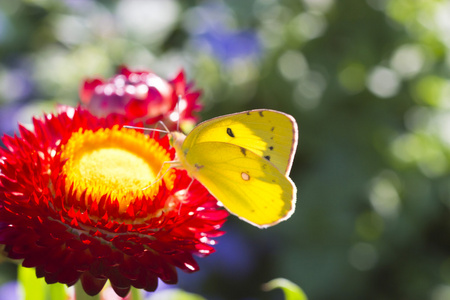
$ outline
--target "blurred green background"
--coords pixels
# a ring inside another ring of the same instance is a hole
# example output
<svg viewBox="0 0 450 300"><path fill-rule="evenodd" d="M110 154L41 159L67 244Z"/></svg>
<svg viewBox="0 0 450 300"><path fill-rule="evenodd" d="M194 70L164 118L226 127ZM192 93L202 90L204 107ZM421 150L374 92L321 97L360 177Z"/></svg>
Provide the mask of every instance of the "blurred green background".
<svg viewBox="0 0 450 300"><path fill-rule="evenodd" d="M291 176L299 189L297 209L292 218L272 228L261 231L231 216L225 227L227 234L219 239L216 253L200 261L201 270L194 274L180 274L179 287L212 299L281 299L281 293L260 291L262 284L276 277L284 277L300 285L311 299L424 299L441 300L450 299L450 85L450 0L263 0L204 1L144 0L0 0L0 133L14 134L18 122L27 123L32 115L54 110L55 103L77 105L80 82L87 77L112 77L118 66L124 64L135 70L148 69L168 79L173 78L182 67L196 87L203 90L203 119L253 108L277 109L292 114L299 124L300 141ZM3 263L0 282L14 280L14 267Z"/></svg>

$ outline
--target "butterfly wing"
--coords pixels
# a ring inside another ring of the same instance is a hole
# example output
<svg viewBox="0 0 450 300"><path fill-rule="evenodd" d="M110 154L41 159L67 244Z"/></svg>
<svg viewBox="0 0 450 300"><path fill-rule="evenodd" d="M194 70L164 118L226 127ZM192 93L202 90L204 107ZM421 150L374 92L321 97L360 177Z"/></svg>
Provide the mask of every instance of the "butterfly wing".
<svg viewBox="0 0 450 300"><path fill-rule="evenodd" d="M198 144L208 142L223 142L233 144L242 147L251 151L255 154L271 162L284 174L288 175L290 171L298 140L298 131L295 119L290 115L276 111L261 109L222 116L208 120L198 125L186 138L183 145L183 150L189 149Z"/></svg>
<svg viewBox="0 0 450 300"><path fill-rule="evenodd" d="M209 191L217 199L232 213L244 220L259 227L268 227L288 218L294 210L296 198L296 188L293 182L282 173L270 162L249 150L232 144L220 142L204 142L191 147L182 159L184 166L192 176L202 183Z"/></svg>

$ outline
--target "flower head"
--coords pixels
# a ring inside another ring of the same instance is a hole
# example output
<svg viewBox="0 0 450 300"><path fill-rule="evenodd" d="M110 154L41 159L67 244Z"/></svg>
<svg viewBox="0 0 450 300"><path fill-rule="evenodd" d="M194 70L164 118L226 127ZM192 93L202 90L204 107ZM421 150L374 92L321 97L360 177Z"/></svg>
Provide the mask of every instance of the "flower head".
<svg viewBox="0 0 450 300"><path fill-rule="evenodd" d="M199 269L192 255L204 256L214 252L212 239L224 233L219 230L228 214L217 205L217 201L196 181L186 190L192 179L183 170L169 170L161 180L156 180L164 162L174 159L174 151L170 148L168 138L150 137L140 132L122 127L128 120L123 116L114 114L101 119L82 108L64 107L56 114L49 114L39 119L33 119L34 131L19 125L20 135L12 137L4 136L2 140L6 148L0 148L0 242L10 258L22 260L22 266L36 268L37 277L44 277L47 283L61 283L72 285L80 279L84 289L90 295L98 294L108 279L118 295L124 297L132 286L150 291L156 290L158 278L167 283L177 283L176 267L189 273Z"/></svg>
<svg viewBox="0 0 450 300"><path fill-rule="evenodd" d="M82 101L90 111L99 116L105 116L112 113L123 115L136 121L141 121L147 124L153 124L159 121L163 121L169 129L175 129L178 121L182 126L186 123L195 123L198 119L192 114L201 108L198 99L200 95L200 91L191 91L191 86L186 82L183 70L173 80L168 82L155 74L151 72L143 71L138 72L130 71L127 67L122 67L117 75L106 81L99 79L94 79L86 80L82 86L80 93L80 97Z"/></svg>

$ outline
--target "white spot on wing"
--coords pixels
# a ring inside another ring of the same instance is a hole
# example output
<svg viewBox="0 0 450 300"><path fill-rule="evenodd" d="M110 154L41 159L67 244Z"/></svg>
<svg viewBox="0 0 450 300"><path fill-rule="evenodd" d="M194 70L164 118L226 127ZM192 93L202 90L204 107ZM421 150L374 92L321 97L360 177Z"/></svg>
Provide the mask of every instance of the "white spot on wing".
<svg viewBox="0 0 450 300"><path fill-rule="evenodd" d="M241 176L244 181L248 181L250 179L250 175L248 173L244 172L243 173L242 171Z"/></svg>

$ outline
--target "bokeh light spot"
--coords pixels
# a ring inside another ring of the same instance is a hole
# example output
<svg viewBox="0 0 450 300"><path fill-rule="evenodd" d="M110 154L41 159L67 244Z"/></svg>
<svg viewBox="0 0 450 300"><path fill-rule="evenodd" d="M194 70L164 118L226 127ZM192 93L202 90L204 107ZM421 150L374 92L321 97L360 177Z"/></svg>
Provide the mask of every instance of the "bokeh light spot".
<svg viewBox="0 0 450 300"><path fill-rule="evenodd" d="M368 76L367 82L367 86L369 90L377 96L383 98L387 98L392 97L396 95L399 89L400 85L400 81L398 75L390 69L384 67L378 66L373 69Z"/></svg>
<svg viewBox="0 0 450 300"><path fill-rule="evenodd" d="M366 71L364 65L360 63L351 63L344 68L339 74L338 77L340 85L347 91L350 93L357 93L363 90L365 86Z"/></svg>
<svg viewBox="0 0 450 300"><path fill-rule="evenodd" d="M400 199L399 194L397 190L396 184L393 182L398 180L396 176L393 172L389 171L383 172L373 180L369 194L370 203L371 203L375 211L380 215L384 217L393 217L397 216L400 205Z"/></svg>
<svg viewBox="0 0 450 300"><path fill-rule="evenodd" d="M278 62L278 67L282 75L288 80L295 80L300 78L304 76L308 71L308 64L305 58L301 52L297 51L288 50L279 57Z"/></svg>
<svg viewBox="0 0 450 300"><path fill-rule="evenodd" d="M432 290L430 299L433 300L446 300L450 299L450 285L437 285Z"/></svg>
<svg viewBox="0 0 450 300"><path fill-rule="evenodd" d="M407 79L411 78L419 73L423 67L425 61L424 52L420 46L416 45L407 44L403 45L396 50L393 55L390 62L392 68L402 77Z"/></svg>
<svg viewBox="0 0 450 300"><path fill-rule="evenodd" d="M357 243L351 247L349 251L348 258L351 265L358 270L362 271L366 271L372 269L375 265L378 259L378 254L375 248L371 244L365 243Z"/></svg>

